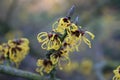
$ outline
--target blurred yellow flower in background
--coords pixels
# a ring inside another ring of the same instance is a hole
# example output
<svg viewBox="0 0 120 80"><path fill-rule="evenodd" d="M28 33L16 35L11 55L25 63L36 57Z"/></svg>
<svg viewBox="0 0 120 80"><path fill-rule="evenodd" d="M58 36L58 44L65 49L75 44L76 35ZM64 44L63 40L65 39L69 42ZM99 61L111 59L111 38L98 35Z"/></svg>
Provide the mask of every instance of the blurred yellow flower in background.
<svg viewBox="0 0 120 80"><path fill-rule="evenodd" d="M74 71L79 69L79 65L78 62L71 62L69 66L64 65L63 69L64 71L65 72L69 74L73 72Z"/></svg>
<svg viewBox="0 0 120 80"><path fill-rule="evenodd" d="M91 74L93 66L93 62L91 60L87 59L83 59L80 64L80 67L79 68L81 73L85 75L87 75Z"/></svg>
<svg viewBox="0 0 120 80"><path fill-rule="evenodd" d="M8 43L3 43L0 48L1 56L3 58L9 59L10 61L15 63L16 67L18 67L20 63L25 57L28 53L29 49L29 40L25 38L23 38L19 39L9 40Z"/></svg>
<svg viewBox="0 0 120 80"><path fill-rule="evenodd" d="M29 47L29 43L28 39L24 38L20 38L22 39L10 40L8 42L8 46L10 47L9 50L9 56L10 60L14 62L14 64L15 62L18 67L19 64L25 57L28 53Z"/></svg>

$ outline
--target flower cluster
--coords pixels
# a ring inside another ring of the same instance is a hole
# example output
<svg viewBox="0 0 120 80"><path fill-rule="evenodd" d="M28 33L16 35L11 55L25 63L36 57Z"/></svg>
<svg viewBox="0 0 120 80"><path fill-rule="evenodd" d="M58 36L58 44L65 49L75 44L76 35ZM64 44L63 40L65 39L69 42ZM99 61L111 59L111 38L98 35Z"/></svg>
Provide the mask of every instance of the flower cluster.
<svg viewBox="0 0 120 80"><path fill-rule="evenodd" d="M113 80L120 80L120 66L118 66L116 70L113 71L115 75L114 74Z"/></svg>
<svg viewBox="0 0 120 80"><path fill-rule="evenodd" d="M6 43L1 44L0 47L0 59L1 63L6 59L10 60L10 61L15 63L16 66L20 65L19 64L25 57L28 53L29 49L29 43L28 39L24 38L19 39L11 40L10 40Z"/></svg>
<svg viewBox="0 0 120 80"><path fill-rule="evenodd" d="M53 50L53 52L49 54L49 55L48 59L39 59L37 62L38 69L37 67L36 71L43 75L43 72L48 73L50 73L53 69L54 68L57 66L59 66L60 69L62 69L61 65L61 61L64 61L68 63L68 64L70 63L69 54L71 52L75 51L79 51L78 47L79 47L82 41L88 45L90 49L91 47L91 42L87 37L86 35L88 34L91 38L92 39L94 39L95 36L91 32L83 30L82 28L75 24L76 23L71 22L70 18L66 17L62 17L64 18L61 18L53 24L52 29L52 31L50 32L42 32L37 35L37 38L40 43L42 43L41 47L44 49L49 50Z"/></svg>

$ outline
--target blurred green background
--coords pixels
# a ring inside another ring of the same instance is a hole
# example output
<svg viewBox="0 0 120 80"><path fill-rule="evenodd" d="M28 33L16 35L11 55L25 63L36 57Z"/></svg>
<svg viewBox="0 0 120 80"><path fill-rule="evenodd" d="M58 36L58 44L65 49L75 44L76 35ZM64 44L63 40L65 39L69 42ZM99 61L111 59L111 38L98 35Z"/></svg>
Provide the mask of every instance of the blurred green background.
<svg viewBox="0 0 120 80"><path fill-rule="evenodd" d="M75 12L72 18L73 21L77 15L78 17L79 15L79 25L83 26L85 29L95 34L95 40L92 41L92 48L90 49L85 45L84 44L79 48L81 52L75 52L70 54L71 62L71 66L67 67L63 71L57 70L57 77L61 79L62 80L112 80L113 75L114 77L113 70L117 68L116 67L120 65L120 0L0 0L0 43L6 42L10 39L25 37L29 39L30 41L30 50L29 54L22 62L19 68L23 70L34 72L35 72L36 64L37 59L42 58L46 57L45 56L46 51L41 49L41 44L39 43L38 42L36 37L39 32L43 32L43 31L47 32L52 30L52 24L61 17L62 17L66 16L67 12L73 4L74 6L75 4ZM5 80L27 80L25 79L16 77L12 77L8 75L4 75L0 73L0 79Z"/></svg>

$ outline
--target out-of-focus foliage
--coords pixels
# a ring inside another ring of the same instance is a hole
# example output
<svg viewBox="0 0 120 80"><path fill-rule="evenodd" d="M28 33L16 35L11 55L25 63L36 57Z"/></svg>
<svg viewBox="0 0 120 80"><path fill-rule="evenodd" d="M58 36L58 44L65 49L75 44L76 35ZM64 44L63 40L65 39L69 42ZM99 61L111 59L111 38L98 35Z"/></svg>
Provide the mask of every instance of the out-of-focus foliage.
<svg viewBox="0 0 120 80"><path fill-rule="evenodd" d="M41 57L42 59L45 55L46 51L41 49L40 44L38 44L36 37L36 35L40 32L46 31L50 31L52 23L61 16L64 16L69 8L73 5L77 6L76 7L74 17L79 16L79 25L84 26L85 31L86 29L94 33L96 37L94 41L92 41L92 45L93 45L91 49L89 49L86 45L82 44L84 46L80 47L80 52L76 52L72 54L70 56L73 62L71 66L72 67L64 67L68 69L67 72L70 70L74 71L69 73L68 73L61 71L58 72L57 75L59 77L63 80L103 80L104 77L105 79L106 80L111 80L114 75L113 76L113 71L120 63L120 57L119 59L120 53L120 26L119 28L120 22L120 0L0 0L0 43L2 43L9 40L7 39L26 37L30 40L30 53L25 60L21 63L20 68L34 72L36 67L36 63L37 59ZM91 61L92 61L92 66L91 66L93 70L91 74L89 75L83 75L82 72L79 67L76 67L77 65L80 66L82 61L85 57L86 58ZM0 78L5 80L9 80L13 79L18 80L19 78L12 77L5 75L0 74ZM107 63L111 62L111 66L106 66L105 68L103 64L101 64L103 62ZM98 65L99 63L99 67L96 65ZM24 80L22 79L20 78L20 80Z"/></svg>

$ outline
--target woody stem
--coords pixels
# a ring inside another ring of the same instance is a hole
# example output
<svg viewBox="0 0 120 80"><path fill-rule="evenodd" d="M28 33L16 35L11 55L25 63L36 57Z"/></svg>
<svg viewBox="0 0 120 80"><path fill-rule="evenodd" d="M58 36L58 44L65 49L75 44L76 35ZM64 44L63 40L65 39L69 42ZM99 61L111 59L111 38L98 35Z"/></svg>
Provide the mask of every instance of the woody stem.
<svg viewBox="0 0 120 80"><path fill-rule="evenodd" d="M51 71L50 76L50 80L56 80L56 75L55 77L56 71L55 66L54 69ZM65 29L65 33L61 36L59 36L59 37L61 41L61 43L62 43L67 35L67 31ZM50 55L56 51L57 50L52 50L48 51L48 53L46 55L48 59L50 59ZM60 46L60 48L61 48L61 47ZM58 50L59 50L59 49L58 48Z"/></svg>
<svg viewBox="0 0 120 80"><path fill-rule="evenodd" d="M30 80L45 80L43 77L37 74L27 71L21 70L7 66L3 65L0 65L0 73L13 76L24 78Z"/></svg>
<svg viewBox="0 0 120 80"><path fill-rule="evenodd" d="M56 71L55 67L51 72L50 75L50 80L56 80L56 75L55 77Z"/></svg>

